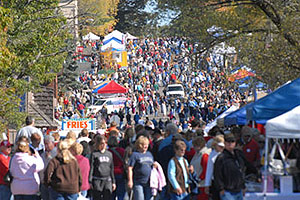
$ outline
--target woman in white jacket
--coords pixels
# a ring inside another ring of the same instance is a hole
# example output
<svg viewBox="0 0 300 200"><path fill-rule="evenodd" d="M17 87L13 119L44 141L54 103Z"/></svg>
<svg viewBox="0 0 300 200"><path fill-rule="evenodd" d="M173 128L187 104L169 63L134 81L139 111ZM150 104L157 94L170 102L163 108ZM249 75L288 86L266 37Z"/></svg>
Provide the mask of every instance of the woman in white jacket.
<svg viewBox="0 0 300 200"><path fill-rule="evenodd" d="M10 167L10 172L13 178L11 185L11 191L14 196L14 200L37 200L38 196L40 181L38 173L39 171L43 170L44 166L43 160L39 155L37 151L31 154L29 147L29 142L28 137L22 136L18 139L17 144L16 153L12 156Z"/></svg>

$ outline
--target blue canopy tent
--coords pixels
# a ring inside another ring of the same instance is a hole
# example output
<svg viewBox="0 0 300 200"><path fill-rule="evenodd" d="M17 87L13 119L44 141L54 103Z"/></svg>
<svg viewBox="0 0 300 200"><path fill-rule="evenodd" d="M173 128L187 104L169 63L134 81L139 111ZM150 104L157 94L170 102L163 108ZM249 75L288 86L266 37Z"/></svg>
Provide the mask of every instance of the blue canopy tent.
<svg viewBox="0 0 300 200"><path fill-rule="evenodd" d="M299 105L300 105L300 78L297 79L286 84L282 86L270 94L262 98L255 102L253 106L248 108L247 111L247 118L250 120L258 121L262 121L266 122L268 120L278 116L294 108Z"/></svg>
<svg viewBox="0 0 300 200"><path fill-rule="evenodd" d="M231 125L235 124L242 125L246 125L248 120L253 120L260 124L265 124L267 120L278 116L292 109L300 104L300 78L297 79L282 86L273 92L266 96L256 101L251 103L244 106L238 110L228 115L224 119L224 125Z"/></svg>
<svg viewBox="0 0 300 200"><path fill-rule="evenodd" d="M251 105L252 107L253 102L246 105L235 111L224 117L224 125L228 126L236 124L239 125L245 125L247 123L246 114L247 110L246 112L247 107L248 109Z"/></svg>

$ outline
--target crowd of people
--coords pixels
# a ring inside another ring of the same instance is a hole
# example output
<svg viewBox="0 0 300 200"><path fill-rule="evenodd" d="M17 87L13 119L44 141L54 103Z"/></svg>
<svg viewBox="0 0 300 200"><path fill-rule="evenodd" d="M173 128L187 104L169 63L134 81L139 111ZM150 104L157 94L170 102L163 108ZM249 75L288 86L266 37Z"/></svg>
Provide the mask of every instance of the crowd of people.
<svg viewBox="0 0 300 200"><path fill-rule="evenodd" d="M163 132L149 121L144 125L138 124L133 127L127 127L123 133L116 127L108 128L107 133L102 135L83 129L78 136L74 132L70 131L65 138L43 135L40 130L34 127L34 118L26 117L26 126L19 130L13 148L9 141L2 141L0 145L0 197L4 200L9 200L13 194L14 200L33 199L76 199L81 198L111 200L133 199L137 200L164 199L197 199L201 200L210 199L242 199L245 192L245 174L253 174L259 182L261 177L260 170L262 165L264 145L259 144L264 141L263 136L256 129L245 126L241 128L236 127L226 134L217 126L210 131L208 136L203 136L202 121L195 119L191 122L192 128L186 133L179 130L177 125L170 121L166 122ZM191 176L195 177L196 185L191 184ZM11 180L5 180L8 173Z"/></svg>
<svg viewBox="0 0 300 200"><path fill-rule="evenodd" d="M58 134L46 135L34 126L34 119L30 116L26 118L26 126L19 130L13 144L8 141L1 141L0 146L0 199L7 200L13 196L15 200L40 199L46 200L77 199L110 200L121 199L150 200L195 200L217 200L242 199L246 189L245 175L253 174L255 180L260 182L264 156L264 137L258 130L247 126L230 128L227 132L217 126L213 127L206 136L203 132L205 125L234 104L245 104L246 95L233 88L227 88L225 74L229 66L222 66L213 54L208 58L202 57L195 66L192 61L196 46L186 39L178 38L159 38L128 41L126 48L129 53L128 69L116 66L114 74L108 75L98 74L99 64L96 57L91 58L94 66L93 70L80 73L79 81L83 85L82 89L67 92L59 97L55 113L55 119L97 118L98 128L96 133L83 129L78 135L70 130L65 138ZM95 97L90 91L98 84L107 80L114 80L128 89L123 109L118 112L108 113L105 107L97 113L87 112L88 106L92 104ZM164 87L172 83L181 83L184 87L187 98L168 98Z"/></svg>
<svg viewBox="0 0 300 200"><path fill-rule="evenodd" d="M85 71L80 74L79 80L83 86L81 90L74 90L60 96L58 101L59 105L56 110L56 119L67 118L98 117L102 112L92 113L87 111L89 105L93 104L96 95L90 92L102 81L114 80L128 89L126 96L130 100L125 103L121 116L130 124L134 121L133 117L137 114L141 118L148 116L168 118L176 120L177 125L183 129L186 128L189 120L194 118L201 119L207 123L211 121L234 104L241 105L245 104L247 95L235 88L229 88L226 84L227 82L225 74L231 70L230 66L223 66L223 61L214 58L219 55L213 53L208 57L200 57L197 64L192 64L197 45L190 42L186 39L178 38L162 38L158 39L147 39L128 41L126 48L128 52L128 67L124 68L119 66L114 66L115 72L109 75L105 74L99 74L100 68L100 62L96 62L99 58L93 56L93 65L95 65L91 71ZM185 90L185 98L167 98L165 86L173 83L179 83L183 85ZM106 113L109 118L111 113Z"/></svg>

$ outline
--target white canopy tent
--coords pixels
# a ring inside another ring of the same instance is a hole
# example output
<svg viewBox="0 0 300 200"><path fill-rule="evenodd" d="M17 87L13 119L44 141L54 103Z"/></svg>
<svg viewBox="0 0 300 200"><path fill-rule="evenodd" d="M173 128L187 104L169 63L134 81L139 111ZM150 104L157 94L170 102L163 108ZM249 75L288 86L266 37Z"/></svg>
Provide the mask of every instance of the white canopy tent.
<svg viewBox="0 0 300 200"><path fill-rule="evenodd" d="M279 116L267 121L266 126L265 124L266 132L266 137L271 138L300 138L300 106L298 106L293 109Z"/></svg>
<svg viewBox="0 0 300 200"><path fill-rule="evenodd" d="M127 32L126 35L126 40L128 39L131 40L135 40L139 38L135 36L134 36Z"/></svg>
<svg viewBox="0 0 300 200"><path fill-rule="evenodd" d="M225 111L220 115L213 121L211 123L207 124L204 130L205 135L207 135L207 134L211 128L212 130L212 128L217 125L217 120L223 118L233 112L238 109L238 106L232 105L234 106L232 106L228 109Z"/></svg>
<svg viewBox="0 0 300 200"><path fill-rule="evenodd" d="M298 106L287 112L272 119L268 120L265 126L266 131L265 148L265 152L268 152L269 140L269 139L273 138L278 139L291 139L300 138L300 106ZM264 182L264 188L263 193L266 194L267 192L267 179L265 179ZM268 163L268 157L266 157L264 165L265 165L265 169L267 169ZM267 177L267 170L265 170L265 172L264 176Z"/></svg>
<svg viewBox="0 0 300 200"><path fill-rule="evenodd" d="M91 32L90 31L87 35L83 36L83 40L90 40L91 41L100 40L100 37L96 35Z"/></svg>
<svg viewBox="0 0 300 200"><path fill-rule="evenodd" d="M106 44L101 47L101 51L105 51L109 49L110 48L115 49L113 50L124 51L125 49L125 45L123 44L121 44L113 40L111 41L110 42Z"/></svg>
<svg viewBox="0 0 300 200"><path fill-rule="evenodd" d="M126 35L117 30L114 30L114 31L110 33L104 37L103 41L106 41L112 38L115 38L121 41L123 40L123 36L124 38L125 36Z"/></svg>

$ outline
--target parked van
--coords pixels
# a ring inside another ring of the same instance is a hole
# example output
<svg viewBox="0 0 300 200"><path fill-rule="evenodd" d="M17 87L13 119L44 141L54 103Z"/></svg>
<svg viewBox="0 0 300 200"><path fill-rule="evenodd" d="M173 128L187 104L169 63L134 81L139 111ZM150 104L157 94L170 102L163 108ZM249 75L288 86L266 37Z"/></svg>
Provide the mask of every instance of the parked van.
<svg viewBox="0 0 300 200"><path fill-rule="evenodd" d="M184 87L180 84L171 84L167 86L166 93L167 97L183 97L185 96Z"/></svg>
<svg viewBox="0 0 300 200"><path fill-rule="evenodd" d="M119 112L119 110L125 107L125 103L127 99L128 98L122 97L118 97L114 98L100 99L96 100L94 104L88 107L88 113L92 113L94 114L98 112L102 109L104 105L106 105L107 111L108 115L109 114L112 112Z"/></svg>

